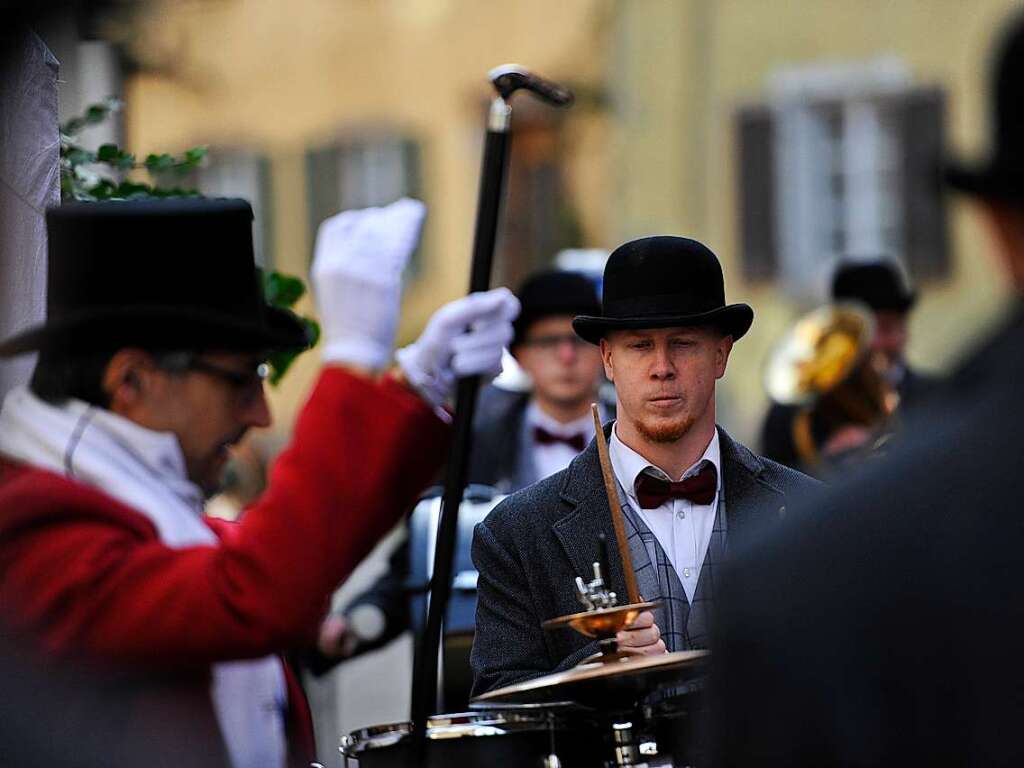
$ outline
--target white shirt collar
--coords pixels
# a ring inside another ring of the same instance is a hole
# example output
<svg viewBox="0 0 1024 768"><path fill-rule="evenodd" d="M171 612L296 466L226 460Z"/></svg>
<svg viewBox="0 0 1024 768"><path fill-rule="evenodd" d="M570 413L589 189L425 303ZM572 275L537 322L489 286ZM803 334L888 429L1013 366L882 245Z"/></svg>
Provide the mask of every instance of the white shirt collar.
<svg viewBox="0 0 1024 768"><path fill-rule="evenodd" d="M695 473L704 461L708 461L715 466L717 477L717 491L721 491L722 479L719 435L717 427L708 445L700 459L689 467L679 478L672 478L662 469L623 443L618 437L616 424L611 433L609 451L612 467L618 481L625 491L631 502L639 507L635 494L635 482L638 476L648 468L652 468L658 476L671 481L681 480Z"/></svg>
<svg viewBox="0 0 1024 768"><path fill-rule="evenodd" d="M543 411L532 398L527 405L526 416L528 424L532 427L540 427L552 434L562 437L570 437L577 434L582 434L588 439L594 435L593 416L588 413L568 423L561 423Z"/></svg>

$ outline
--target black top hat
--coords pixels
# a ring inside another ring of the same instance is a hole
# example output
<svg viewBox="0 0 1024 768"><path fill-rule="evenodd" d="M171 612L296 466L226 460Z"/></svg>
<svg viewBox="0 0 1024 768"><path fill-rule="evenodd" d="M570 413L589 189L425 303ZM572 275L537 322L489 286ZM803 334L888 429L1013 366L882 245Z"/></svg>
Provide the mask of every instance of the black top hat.
<svg viewBox="0 0 1024 768"><path fill-rule="evenodd" d="M865 261L850 261L840 263L833 276L832 289L833 300L855 300L867 305L874 311L891 310L902 312L908 311L916 301L916 293L908 287L902 272L894 263L883 259Z"/></svg>
<svg viewBox="0 0 1024 768"><path fill-rule="evenodd" d="M706 246L692 239L669 236L657 236L630 241L620 246L611 254L605 268L601 316L579 316L572 322L576 333L585 340L595 344L609 331L623 329L660 328L680 326L713 325L738 340L746 333L753 321L753 310L746 304L725 305L723 272L717 257Z"/></svg>
<svg viewBox="0 0 1024 768"><path fill-rule="evenodd" d="M254 264L251 207L244 200L163 199L155 200L69 204L47 210L48 253L47 316L45 324L27 330L0 343L0 355L8 356L39 349L109 350L129 345L155 349L213 349L237 351L297 350L309 346L303 323L289 311L267 306Z"/></svg>
<svg viewBox="0 0 1024 768"><path fill-rule="evenodd" d="M567 271L543 271L535 274L526 279L517 292L521 305L520 313L513 324L515 334L512 343L512 348L523 341L531 324L544 318L559 315L596 314L601 311L595 284L581 273Z"/></svg>
<svg viewBox="0 0 1024 768"><path fill-rule="evenodd" d="M990 94L992 112L991 121L994 136L988 159L980 163L952 162L947 170L947 179L951 185L969 194L1013 201L1024 201L1024 98L1020 97L1024 84L1024 14L1018 13L1008 26L999 46L992 75L992 88L995 94Z"/></svg>

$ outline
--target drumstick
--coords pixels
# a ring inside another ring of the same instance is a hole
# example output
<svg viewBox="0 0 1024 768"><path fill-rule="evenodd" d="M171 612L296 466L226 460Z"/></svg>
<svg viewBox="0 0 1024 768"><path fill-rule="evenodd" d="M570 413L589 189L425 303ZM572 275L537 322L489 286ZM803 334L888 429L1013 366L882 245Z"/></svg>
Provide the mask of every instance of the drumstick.
<svg viewBox="0 0 1024 768"><path fill-rule="evenodd" d="M623 569L629 604L635 604L641 602L625 529L625 525L606 443L597 403L592 403L592 411L595 425L597 446L604 483Z"/></svg>

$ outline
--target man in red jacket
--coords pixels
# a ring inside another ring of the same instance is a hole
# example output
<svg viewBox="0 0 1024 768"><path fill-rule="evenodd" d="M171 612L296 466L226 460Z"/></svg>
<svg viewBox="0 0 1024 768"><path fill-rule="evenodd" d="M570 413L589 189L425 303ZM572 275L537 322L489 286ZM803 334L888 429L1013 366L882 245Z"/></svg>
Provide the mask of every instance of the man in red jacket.
<svg viewBox="0 0 1024 768"><path fill-rule="evenodd" d="M507 290L473 295L438 310L417 342L399 352L395 372L378 377L390 358L398 311L401 272L417 241L424 208L415 200L338 215L321 226L312 276L323 323L324 368L295 426L293 442L273 467L268 490L237 524L216 523L203 515L204 499L215 490L230 449L249 429L271 424L262 385L268 353L306 348L306 330L295 316L265 304L254 267L249 206L241 200L162 200L68 205L49 211L48 322L0 343L0 356L40 351L31 385L10 392L0 412L0 622L54 659L96 662L130 683L127 730L163 725L175 737L161 740L159 764L172 764L168 744L209 748L213 759L238 768L306 763L313 758L309 710L277 653L313 641L330 593L410 505L438 468L446 438L443 406L457 376L496 373L518 306Z"/></svg>

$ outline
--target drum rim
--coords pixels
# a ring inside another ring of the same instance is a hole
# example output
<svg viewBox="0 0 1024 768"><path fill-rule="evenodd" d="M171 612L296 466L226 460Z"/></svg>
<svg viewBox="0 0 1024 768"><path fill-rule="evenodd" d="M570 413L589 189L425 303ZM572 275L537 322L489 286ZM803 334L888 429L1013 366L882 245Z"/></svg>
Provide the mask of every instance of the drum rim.
<svg viewBox="0 0 1024 768"><path fill-rule="evenodd" d="M507 735L513 732L543 731L552 727L552 713L532 709L528 711L497 711L481 710L435 715L428 720L426 737L429 741L450 738L487 737ZM408 738L412 731L412 724L408 721L399 721L390 723L368 726L351 732L341 737L339 749L344 756L351 757L369 749L378 749L392 746ZM466 733L454 733L453 729L466 728Z"/></svg>

